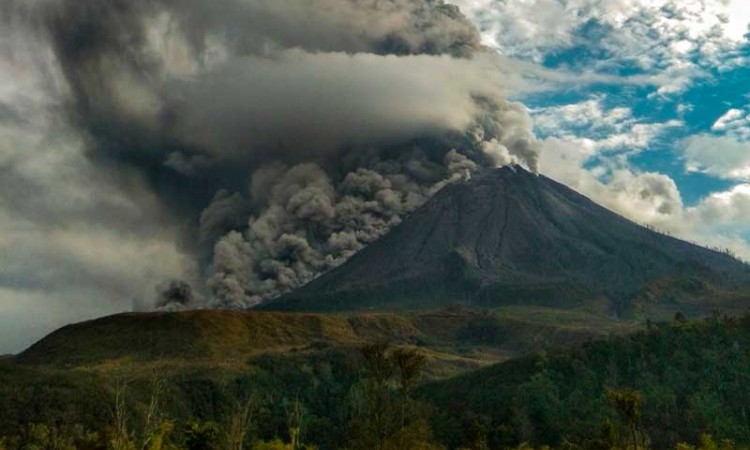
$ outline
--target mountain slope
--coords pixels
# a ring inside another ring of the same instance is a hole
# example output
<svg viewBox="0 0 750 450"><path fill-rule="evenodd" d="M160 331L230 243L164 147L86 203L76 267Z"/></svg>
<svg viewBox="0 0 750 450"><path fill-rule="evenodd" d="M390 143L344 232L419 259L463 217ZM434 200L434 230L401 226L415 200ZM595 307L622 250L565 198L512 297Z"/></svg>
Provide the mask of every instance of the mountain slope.
<svg viewBox="0 0 750 450"><path fill-rule="evenodd" d="M263 355L295 355L320 352L329 349L355 348L375 342L389 342L397 345L418 346L434 360L434 365L448 369L452 366L467 368L552 346L569 346L607 335L629 333L636 324L583 314L551 315L541 307L533 320L510 309L491 313L462 308L452 308L415 314L377 313L335 314L210 310L118 314L62 327L39 341L13 359L18 363L63 366L98 366L113 367L113 361L121 369L145 367L153 363L202 367L244 368L248 361Z"/></svg>
<svg viewBox="0 0 750 450"><path fill-rule="evenodd" d="M190 360L201 359L207 360L233 358L243 359L260 354L284 352L319 346L349 346L388 338L400 342L408 342L421 334L407 318L393 314L370 314L348 317L336 315L215 310L196 310L177 312L128 313L114 315L62 327L39 341L18 356L21 362L50 364L54 363L79 364L126 358L137 361L148 361L174 359Z"/></svg>
<svg viewBox="0 0 750 450"><path fill-rule="evenodd" d="M697 441L702 433L750 444L750 423L746 414L750 400L750 315L743 318L709 319L698 321L676 321L654 325L631 335L590 342L577 349L531 355L481 369L447 380L429 383L420 389L418 397L433 404L438 413L433 419L437 435L448 448L466 447L471 436L472 424L481 418L490 448L512 448L524 441L538 448L544 445L558 447L564 441L571 443L566 447L585 448L628 448L627 444L617 446L617 433L600 433L608 425L620 428L620 415L608 397L609 389L635 389L643 399L639 428L649 436L649 448L670 449L679 441ZM627 441L629 434L623 426L623 441Z"/></svg>
<svg viewBox="0 0 750 450"><path fill-rule="evenodd" d="M348 310L397 307L419 308L454 302L468 302L485 306L532 303L558 307L577 307L591 305L620 314L656 309L700 313L719 307L740 309L749 304L748 267L728 255L700 247L639 226L551 179L510 166L477 175L468 182L447 186L385 236L361 251L344 264L291 293L263 305L261 309L298 310Z"/></svg>

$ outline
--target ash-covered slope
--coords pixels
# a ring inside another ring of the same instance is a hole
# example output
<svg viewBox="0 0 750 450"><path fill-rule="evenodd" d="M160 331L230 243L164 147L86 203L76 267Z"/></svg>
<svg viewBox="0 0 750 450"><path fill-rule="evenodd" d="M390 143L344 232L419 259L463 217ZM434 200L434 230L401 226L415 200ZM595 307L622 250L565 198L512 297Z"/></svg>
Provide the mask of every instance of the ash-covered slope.
<svg viewBox="0 0 750 450"><path fill-rule="evenodd" d="M510 166L477 175L467 182L447 186L392 231L351 258L348 262L289 294L260 307L264 309L306 310L334 310L432 307L443 303L466 302L489 306L507 304L532 303L563 307L597 305L619 315L656 308L694 313L709 311L718 307L740 309L750 304L747 287L748 267L728 255L700 247L639 226L551 179Z"/></svg>

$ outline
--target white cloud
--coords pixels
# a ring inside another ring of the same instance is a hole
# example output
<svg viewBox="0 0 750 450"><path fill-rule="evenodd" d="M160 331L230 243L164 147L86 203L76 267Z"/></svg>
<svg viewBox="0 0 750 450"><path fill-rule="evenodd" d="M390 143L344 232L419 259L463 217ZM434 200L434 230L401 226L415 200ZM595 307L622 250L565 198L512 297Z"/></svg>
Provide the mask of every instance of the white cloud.
<svg viewBox="0 0 750 450"><path fill-rule="evenodd" d="M715 131L720 130L725 130L730 127L744 117L744 114L742 110L733 108L729 110L718 119L713 125L711 129Z"/></svg>
<svg viewBox="0 0 750 450"><path fill-rule="evenodd" d="M688 228L683 233L697 237L699 241L719 249L728 249L746 261L750 261L750 245L748 241L750 217L750 183L737 185L725 191L712 193L695 206L686 209L680 220L680 225L675 225L675 229Z"/></svg>
<svg viewBox="0 0 750 450"><path fill-rule="evenodd" d="M578 89L599 84L615 84L627 86L658 86L664 83L663 77L652 75L636 75L622 76L597 72L594 68L582 69L548 68L539 63L497 54L492 58L482 55L485 61L493 64L492 68L500 74L503 80L502 84L509 94L520 96L524 94L565 89Z"/></svg>
<svg viewBox="0 0 750 450"><path fill-rule="evenodd" d="M746 261L750 261L750 243L747 239L748 227L750 220L750 184L740 184L725 191L712 193L692 207L684 205L679 191L673 179L662 173L637 171L625 163L615 167L583 167L590 158L590 151L572 142L552 137L544 140L540 163L542 173L569 186L614 211L640 224L646 224L684 239L715 248L728 249Z"/></svg>
<svg viewBox="0 0 750 450"><path fill-rule="evenodd" d="M746 141L750 141L750 112L747 108L743 109L732 108L725 112L712 126L711 130L716 133L733 137L738 140Z"/></svg>
<svg viewBox="0 0 750 450"><path fill-rule="evenodd" d="M660 85L657 95L669 95L681 92L697 77L705 76L704 68L722 66L726 69L741 65L744 59L735 52L743 45L750 21L750 11L745 0L577 0L450 0L461 8L480 28L484 44L495 48L504 55L539 62L550 52L579 45L593 45L607 54L597 62L600 68L616 68L624 64L634 64L650 74L657 74ZM599 24L603 33L595 43L581 41L578 33L586 25Z"/></svg>
<svg viewBox="0 0 750 450"><path fill-rule="evenodd" d="M535 120L535 124L541 131L554 134L561 129L576 127L585 127L589 129L609 131L614 130L621 131L627 126L634 123L631 109L626 107L618 107L607 109L603 106L604 96L594 96L587 100L577 103L537 108L531 110Z"/></svg>
<svg viewBox="0 0 750 450"><path fill-rule="evenodd" d="M750 222L750 184L745 183L737 185L726 191L713 193L705 198L696 206L689 209L690 215L697 218L701 222L705 223L710 221L714 221L722 226L730 229L735 227L742 226L746 227Z"/></svg>
<svg viewBox="0 0 750 450"><path fill-rule="evenodd" d="M687 172L699 172L725 179L750 180L750 142L739 140L732 136L714 136L706 134L698 134L687 138L683 142L680 150Z"/></svg>
<svg viewBox="0 0 750 450"><path fill-rule="evenodd" d="M599 95L578 103L535 108L531 112L537 130L544 136L555 137L588 148L590 153L607 151L608 152L616 151L631 154L648 148L651 143L669 129L681 126L682 122L678 120L652 123L643 123L633 116L632 109L625 107L617 107L607 108L604 104L606 97Z"/></svg>
<svg viewBox="0 0 750 450"><path fill-rule="evenodd" d="M670 221L674 213L681 210L683 206L680 194L673 180L665 175L651 172L638 173L622 164L607 167L599 166L585 169L584 164L590 160L591 152L573 142L549 137L543 143L544 147L540 162L541 172L569 186L590 197L595 201L616 211L637 222L663 226Z"/></svg>

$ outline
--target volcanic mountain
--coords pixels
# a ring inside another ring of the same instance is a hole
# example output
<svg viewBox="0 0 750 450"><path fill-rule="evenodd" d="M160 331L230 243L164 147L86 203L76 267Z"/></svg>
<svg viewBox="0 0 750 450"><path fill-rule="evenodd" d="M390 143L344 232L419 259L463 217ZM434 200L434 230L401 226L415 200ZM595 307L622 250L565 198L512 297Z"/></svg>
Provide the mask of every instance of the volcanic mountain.
<svg viewBox="0 0 750 450"><path fill-rule="evenodd" d="M447 186L390 232L355 255L348 261L289 294L261 305L260 309L323 311L402 308L421 309L457 303L486 307L532 304L558 308L596 308L610 315L660 317L680 311L690 315L719 310L741 312L750 306L750 267L727 254L707 249L646 228L624 218L567 187L544 176L533 174L516 165L475 174L469 181Z"/></svg>

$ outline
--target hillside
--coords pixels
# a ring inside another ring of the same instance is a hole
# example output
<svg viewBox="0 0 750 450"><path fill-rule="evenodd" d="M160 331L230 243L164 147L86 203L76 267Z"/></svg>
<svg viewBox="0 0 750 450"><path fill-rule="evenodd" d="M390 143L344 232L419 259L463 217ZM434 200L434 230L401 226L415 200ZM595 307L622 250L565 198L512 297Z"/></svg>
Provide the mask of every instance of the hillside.
<svg viewBox="0 0 750 450"><path fill-rule="evenodd" d="M420 398L434 405L439 414L432 420L436 435L451 449L474 440L478 428L488 448L507 448L526 442L532 445L571 448L613 448L629 440L627 428L608 394L611 390L627 393L630 389L642 400L635 426L640 439L650 448L672 448L679 442L697 442L702 434L708 434L748 445L750 440L750 315L740 319L714 318L698 322L662 323L630 336L589 343L577 350L543 353L518 359L424 386L419 391Z"/></svg>
<svg viewBox="0 0 750 450"><path fill-rule="evenodd" d="M80 429L111 430L118 395L122 395L129 423L137 433L144 433L143 417L157 388L163 397L159 404L164 416L183 425L191 420L215 421L223 427L227 418L236 413L237 403L253 398L257 423L254 438L272 439L287 434L286 416L291 399L297 398L304 403L308 416L305 438L325 449L341 448L350 436L342 431L352 419L350 408L365 372L362 350L374 344L390 343L390 354L398 350L415 351L426 358L418 381L441 379L544 348L579 345L592 339L631 332L637 324L581 312L561 314L547 308L509 308L491 312L455 307L430 312L401 314L391 313L331 314L212 310L121 314L71 325L55 331L15 357L0 359L0 447L4 436L20 436L21 442L36 439L40 432L33 427L39 424L61 433L77 433ZM175 429L176 439L185 439L183 427Z"/></svg>
<svg viewBox="0 0 750 450"><path fill-rule="evenodd" d="M204 366L173 366L169 370L148 360L124 360L125 366L34 364L28 362L43 346L22 354L25 363L0 360L0 447L11 449L40 448L112 448L110 439L127 426L127 439L138 447L150 436L163 439L168 448L217 450L225 448L288 449L292 446L255 446L281 438L288 442L291 436L290 411L299 404L304 418L301 430L302 441L326 449L372 450L374 439L385 439L382 449L498 449L521 448L600 449L627 448L632 442L631 426L610 398L610 392L641 399L633 427L641 448L674 449L678 442L702 443L702 450L743 448L750 443L747 406L750 402L750 319L712 319L703 321L652 324L633 335L594 340L576 349L549 350L438 381L427 366L417 372L407 393L400 389L398 355L403 350L434 359L432 348L416 345L384 347L384 354L368 343L356 348L328 347L278 353L258 354L229 369L218 354ZM115 316L106 323L66 331L66 338L94 340L83 330L112 331L111 322L137 320ZM232 448L239 419L246 445ZM134 340L130 352L145 357L149 352ZM195 436L202 436L212 443L195 447ZM46 342L46 356L52 357L52 341ZM473 338L493 335L478 333L475 322ZM455 328L444 328L445 335L455 335ZM210 314L200 320L220 321ZM438 316L426 320L444 324ZM702 437L703 433L713 435L717 441ZM186 319L174 314L168 320ZM181 361L192 360L186 353Z"/></svg>
<svg viewBox="0 0 750 450"><path fill-rule="evenodd" d="M76 363L125 358L144 361L175 358L192 359L236 358L320 345L350 346L368 340L391 339L404 342L415 338L419 333L409 321L396 315L376 314L354 317L315 314L258 312L215 310L198 310L178 312L126 313L66 326L52 333L32 346L18 357L19 361L29 363Z"/></svg>
<svg viewBox="0 0 750 450"><path fill-rule="evenodd" d="M549 178L532 174L519 167L508 166L477 174L470 181L447 186L390 232L352 257L349 261L279 299L262 304L259 309L319 311L382 309L429 309L447 303L458 302L489 307L518 304L532 304L560 308L595 308L612 315L669 318L679 311L689 315L705 314L715 309L742 313L750 303L750 268L728 255L691 244L637 225Z"/></svg>
<svg viewBox="0 0 750 450"><path fill-rule="evenodd" d="M144 364L175 361L181 364L214 365L218 362L241 369L250 359L269 354L282 354L286 352L309 353L331 348L351 348L374 342L389 342L394 344L418 346L429 351L437 366L456 364L467 368L499 360L541 347L574 345L589 339L629 331L635 325L591 314L574 314L560 316L542 308L534 310L509 309L492 313L462 308L449 308L443 310L413 314L382 313L328 314L246 311L202 310L175 312L125 313L65 326L42 339L15 358L18 362L26 364L77 366L109 364L116 360L121 367L137 367Z"/></svg>

